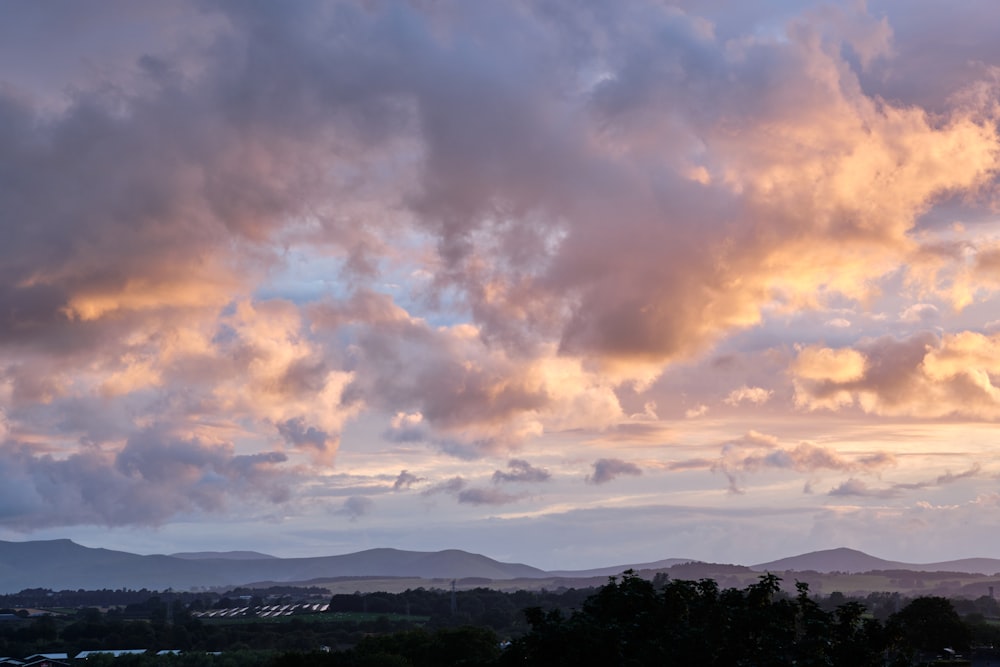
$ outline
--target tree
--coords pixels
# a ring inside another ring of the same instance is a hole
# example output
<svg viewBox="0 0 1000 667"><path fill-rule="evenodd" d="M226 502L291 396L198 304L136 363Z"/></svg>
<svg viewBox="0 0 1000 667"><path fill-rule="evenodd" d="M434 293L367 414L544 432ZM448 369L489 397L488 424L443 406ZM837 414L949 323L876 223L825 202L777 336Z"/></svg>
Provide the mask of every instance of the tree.
<svg viewBox="0 0 1000 667"><path fill-rule="evenodd" d="M901 644L903 649L910 648L928 652L937 653L948 647L962 652L968 649L970 637L969 629L962 621L951 603L947 598L932 596L915 598L901 610L891 616L887 624L890 634Z"/></svg>

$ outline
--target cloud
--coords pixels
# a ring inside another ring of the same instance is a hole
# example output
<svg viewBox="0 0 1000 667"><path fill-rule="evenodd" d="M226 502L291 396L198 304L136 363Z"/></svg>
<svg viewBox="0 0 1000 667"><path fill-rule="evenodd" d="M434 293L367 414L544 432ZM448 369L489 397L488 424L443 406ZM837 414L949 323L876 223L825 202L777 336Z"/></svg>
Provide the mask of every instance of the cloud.
<svg viewBox="0 0 1000 667"><path fill-rule="evenodd" d="M611 382L585 367L579 359L559 358L552 347L539 347L534 358L488 346L481 331L470 325L435 328L406 314L387 295L356 294L347 305L325 304L314 309L311 317L319 330L334 332L348 321L358 332L354 347L353 381L344 389L349 398L371 406L399 411L388 435L392 440L426 438L454 454L466 456L506 452L523 441L547 431L569 428L604 428L625 418Z"/></svg>
<svg viewBox="0 0 1000 667"><path fill-rule="evenodd" d="M898 490L893 488L881 489L871 489L865 481L854 478L851 478L829 491L827 495L835 497L858 497L891 498L896 497L900 494Z"/></svg>
<svg viewBox="0 0 1000 667"><path fill-rule="evenodd" d="M91 524L110 526L140 525L157 526L181 516L197 513L218 514L231 509L235 505L284 503L289 500L296 473L280 466L288 460L282 452L264 452L247 455L236 454L230 443L178 438L156 427L134 434L119 451L89 447L62 459L38 452L28 445L9 441L0 449L0 472L6 481L0 495L5 509L0 518L0 524L12 529L25 531L39 528Z"/></svg>
<svg viewBox="0 0 1000 667"><path fill-rule="evenodd" d="M731 492L741 492L740 481L745 474L767 469L790 470L802 473L824 470L875 470L893 464L895 459L890 453L880 452L852 458L847 458L832 450L808 443L802 443L789 448L775 447L768 443L763 447L743 444L728 443L723 448L722 456L715 462L712 469L723 472L729 480L729 488Z"/></svg>
<svg viewBox="0 0 1000 667"><path fill-rule="evenodd" d="M969 469L955 474L948 472L938 476L934 479L909 483L895 483L886 488L874 489L870 487L864 481L852 478L829 490L828 495L845 497L850 496L881 498L892 498L900 496L904 491L919 490L947 485L979 475L981 471L980 466L976 465Z"/></svg>
<svg viewBox="0 0 1000 667"><path fill-rule="evenodd" d="M431 486L421 492L421 495L428 496L444 493L449 494L457 494L466 487L466 481L459 475Z"/></svg>
<svg viewBox="0 0 1000 667"><path fill-rule="evenodd" d="M409 490L412 486L414 484L424 480L425 479L410 473L406 470L402 470L396 479L393 484L393 491L405 490Z"/></svg>
<svg viewBox="0 0 1000 667"><path fill-rule="evenodd" d="M457 495L457 499L459 503L478 505L500 505L513 503L521 499L521 496L509 494L496 489L486 488L470 488L460 491Z"/></svg>
<svg viewBox="0 0 1000 667"><path fill-rule="evenodd" d="M736 55L695 17L638 3L569 30L542 12L407 9L398 16L340 6L334 11L264 12L260 9L223 7L231 26L202 57L201 74L179 87L147 65L143 93L126 91L127 122L117 122L96 96L84 97L46 128L58 139L44 151L15 137L31 136L32 110L11 104L13 158L38 165L39 175L57 173L86 182L77 210L112 211L83 220L102 242L96 249L73 244L59 257L40 257L25 235L13 235L10 247L32 252L35 276L5 282L56 313L69 314L65 328L92 321L102 329L111 313L145 316L160 308L196 310L208 318L236 293L250 293L268 265L281 262L266 245L274 236L313 241L347 254L351 279L364 278L381 254L391 254L382 235L325 218L314 235L289 223L306 210L359 207L382 212L377 199L401 186L410 199L390 198L385 206L408 206L439 249L434 288L461 293L491 350L548 341L570 356L595 357L629 377L658 372L663 362L690 353L732 329L755 324L773 288L801 300L821 283L854 294L857 276L886 270L923 202L941 190L974 186L992 162L987 128L959 115L938 124L860 94L847 67L823 41L858 43L855 32L864 21L838 22L816 42L804 23L782 40L746 42ZM571 64L559 61L565 51L606 63L609 74L572 104L552 95L550 81ZM807 253L782 229L804 227L814 234L858 246L859 260L846 272L853 282L827 280L850 253L824 254L812 239ZM660 128L662 147L704 146L706 164L691 165L689 157L657 167L648 139ZM456 44L439 38L434 27L447 18L484 39L481 51L455 54ZM493 419L534 410L544 396L513 383L508 403L494 406ZM736 109L743 137L785 122L789 131L766 136L766 143L736 142L717 119ZM726 221L734 217L766 228L770 245L732 243ZM104 171L59 152L80 135L106 157ZM767 90L741 91L723 82L755 79L763 61L785 69ZM118 277L103 279L83 250L130 258L117 264ZM677 38L670 50L644 33L624 38L638 17ZM317 166L332 161L355 169L349 184L318 176ZM353 27L331 52L316 25L341 26L349 15ZM51 199L32 216L54 234L60 217ZM619 209L628 233L609 234L604 223L608 207ZM524 34L547 35L528 50L496 49ZM525 213L494 224L489 217L497 200ZM657 198L669 195L678 206L664 233ZM122 172L134 195L121 204L109 174ZM689 127L658 128L653 121L665 111L688 120ZM658 174L649 192L635 187L632 169ZM119 155L165 154L173 161L126 163ZM214 174L202 191L191 185L190 170ZM424 38L401 44L394 20ZM280 106L259 92L264 89L285 91ZM438 408L425 414L445 428L452 426ZM120 220L133 212L145 225L121 227ZM834 83L820 75L842 68L844 83ZM275 67L249 70L239 62L271 62ZM823 103L789 95L804 88ZM620 256L632 257L629 271L618 270ZM493 67L472 71L478 55ZM422 156L418 163L405 163L406 150ZM568 291L580 297L556 308ZM501 61L489 56L500 51L515 54ZM210 255L218 262L180 261ZM183 114L185 124L161 122ZM469 409L459 400L455 416Z"/></svg>
<svg viewBox="0 0 1000 667"><path fill-rule="evenodd" d="M836 410L855 404L866 412L882 415L907 416L930 418L957 416L991 419L1000 418L1000 388L994 385L992 378L1000 374L1000 336L966 331L940 336L927 331L904 339L881 338L860 344L857 349L804 348L792 366L797 404L809 410L826 409ZM848 359L842 367L814 363L816 359Z"/></svg>
<svg viewBox="0 0 1000 667"><path fill-rule="evenodd" d="M693 419L705 415L709 411L709 407L704 404L700 404L695 407L687 409L685 412L685 418L689 419Z"/></svg>
<svg viewBox="0 0 1000 667"><path fill-rule="evenodd" d="M927 324L937 319L939 315L939 309L932 304L924 303L919 303L908 307L901 312L899 316L900 320L907 323L918 323Z"/></svg>
<svg viewBox="0 0 1000 667"><path fill-rule="evenodd" d="M893 489L906 490L916 490L953 484L962 480L976 477L981 474L981 467L978 463L966 470L958 473L946 472L932 479L913 483L898 483L893 485Z"/></svg>
<svg viewBox="0 0 1000 667"><path fill-rule="evenodd" d="M352 522L371 513L374 509L375 503L372 499L365 496L351 496L346 498L341 509L337 512L347 515Z"/></svg>
<svg viewBox="0 0 1000 667"><path fill-rule="evenodd" d="M678 471L704 469L723 473L729 481L728 489L732 493L743 493L742 483L746 475L767 470L787 470L803 473L813 473L824 470L835 471L868 472L875 471L895 464L897 458L889 452L879 451L848 457L828 448L805 442L792 446L784 447L776 437L754 431L750 431L740 438L722 443L720 454L717 458L702 457L673 461L666 464L667 470Z"/></svg>
<svg viewBox="0 0 1000 667"><path fill-rule="evenodd" d="M634 413L629 416L630 419L638 421L653 421L651 422L659 421L659 417L656 411L657 409L657 405L655 401L648 401L644 403L643 412L639 413Z"/></svg>
<svg viewBox="0 0 1000 667"><path fill-rule="evenodd" d="M390 429L383 433L383 437L392 442L398 442L402 443L423 441L428 438L425 430L421 426L424 417L419 413L405 413L399 412L392 419L390 423Z"/></svg>
<svg viewBox="0 0 1000 667"><path fill-rule="evenodd" d="M849 382L862 376L865 371L865 358L859 353L853 350L847 349L836 350L828 348L814 347L807 347L799 351L792 369L796 376L807 379L829 379L841 382Z"/></svg>
<svg viewBox="0 0 1000 667"><path fill-rule="evenodd" d="M988 196L1000 164L989 45L928 78L895 52L894 21L910 36L919 17L834 8L770 17L767 29L637 0L625 3L597 2L575 12L556 5L433 3L378 5L314 2L278 7L241 3L185 4L161 31L158 10L127 10L150 43L115 38L114 61L44 92L26 91L21 69L47 70L34 38L0 77L0 291L0 369L8 438L51 453L52 467L77 457L98 469L154 422L186 443L231 443L231 456L272 456L276 429L292 462L331 468L346 424L365 415L393 416L384 436L392 442L425 443L461 457L507 456L539 437L572 430L603 431L627 420L619 396L644 393L666 369L780 313L871 300L892 276L921 297L960 305L1000 289L998 250L983 238L935 251L916 225L937 202ZM997 404L987 346L975 353L957 336L850 348L802 347L792 370L800 407L838 409L851 405L879 414L995 416ZM79 63L90 32L118 10L102 9L83 22L55 16L45 36L54 62ZM192 511L214 511L219 499L243 493L239 475L220 462L230 489L189 501ZM27 14L11 19L3 49L36 32ZM43 466L44 454L10 455L15 470ZM920 56L915 37L897 52ZM730 398L761 404L761 393Z"/></svg>
<svg viewBox="0 0 1000 667"><path fill-rule="evenodd" d="M760 387L752 387L745 385L732 391L727 397L724 402L730 405L737 405L741 403L746 402L756 405L761 405L767 402L773 394L773 390L767 390Z"/></svg>
<svg viewBox="0 0 1000 667"><path fill-rule="evenodd" d="M551 472L542 468L537 468L533 466L527 461L520 459L511 459L508 463L508 473L497 469L493 474L492 479L494 484L510 482L517 482L536 483L548 481L551 477Z"/></svg>
<svg viewBox="0 0 1000 667"><path fill-rule="evenodd" d="M328 434L313 427L305 425L304 419L300 417L287 420L277 425L279 433L288 443L296 447L310 447L322 452L326 452Z"/></svg>
<svg viewBox="0 0 1000 667"><path fill-rule="evenodd" d="M609 458L603 458L593 462L593 473L586 478L587 483L597 485L607 483L623 475L637 476L642 474L642 471L636 464L619 459Z"/></svg>
<svg viewBox="0 0 1000 667"><path fill-rule="evenodd" d="M438 483L422 491L420 495L427 496L442 494L454 495L458 503L474 505L499 505L508 504L520 500L523 496L510 494L495 488L487 488L469 487L466 481L460 475Z"/></svg>
<svg viewBox="0 0 1000 667"><path fill-rule="evenodd" d="M666 469L674 471L681 470L704 469L710 469L718 462L714 459L704 458L694 458L685 460L671 462L666 465Z"/></svg>

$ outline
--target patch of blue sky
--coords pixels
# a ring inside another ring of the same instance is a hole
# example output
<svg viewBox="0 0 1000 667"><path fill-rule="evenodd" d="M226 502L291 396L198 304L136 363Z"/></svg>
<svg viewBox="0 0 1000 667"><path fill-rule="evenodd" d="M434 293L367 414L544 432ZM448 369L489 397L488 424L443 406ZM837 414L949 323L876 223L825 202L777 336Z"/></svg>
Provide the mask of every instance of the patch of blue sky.
<svg viewBox="0 0 1000 667"><path fill-rule="evenodd" d="M402 227L393 239L391 252L367 259L371 264L370 275L355 271L348 254L329 245L312 245L302 241L318 229L316 221L304 220L286 238L277 240L287 242L282 262L271 270L267 280L258 286L253 295L254 300L284 299L299 305L322 301L343 301L362 288L391 295L395 304L404 309L412 316L422 318L432 326L448 326L469 321L469 312L460 289L435 281L436 241L415 227Z"/></svg>
<svg viewBox="0 0 1000 667"><path fill-rule="evenodd" d="M394 302L412 316L424 319L431 327L446 327L470 321L471 318L464 294L455 286L436 282L434 273L424 264L407 261L397 261L390 264L385 263L379 284L372 287L377 291L392 295Z"/></svg>
<svg viewBox="0 0 1000 667"><path fill-rule="evenodd" d="M290 249L286 254L284 263L278 268L272 271L268 280L257 288L253 294L254 300L284 299L300 305L327 299L338 300L348 297L355 287L350 280L345 279L346 257L319 254L305 249Z"/></svg>

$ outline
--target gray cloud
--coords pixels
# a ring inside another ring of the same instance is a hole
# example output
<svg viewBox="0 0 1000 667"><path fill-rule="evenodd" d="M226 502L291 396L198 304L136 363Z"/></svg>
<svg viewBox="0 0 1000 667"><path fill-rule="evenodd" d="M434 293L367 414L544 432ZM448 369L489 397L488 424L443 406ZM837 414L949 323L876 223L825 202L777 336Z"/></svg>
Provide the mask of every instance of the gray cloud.
<svg viewBox="0 0 1000 667"><path fill-rule="evenodd" d="M895 463L895 457L885 452L877 452L854 458L844 457L835 451L809 443L802 443L790 448L782 448L767 442L762 448L746 450L743 444L737 447L730 443L723 448L723 455L713 464L712 471L722 471L728 479L730 492L741 493L740 482L745 474L767 469L778 469L793 470L797 472L815 472L820 470L849 471L875 470Z"/></svg>
<svg viewBox="0 0 1000 667"><path fill-rule="evenodd" d="M470 488L460 491L457 495L457 499L459 503L478 505L500 505L513 503L521 499L521 496L506 493L497 489L491 488Z"/></svg>
<svg viewBox="0 0 1000 667"><path fill-rule="evenodd" d="M218 513L231 508L232 504L256 501L279 503L288 501L295 474L278 466L287 460L281 451L237 456L229 443L211 444L195 439L176 438L158 429L150 429L133 435L117 455L91 446L62 459L35 452L29 446L9 441L0 448L0 472L7 481L1 494L5 510L0 517L0 524L20 531L42 527L93 524L112 526L133 525L159 525L180 515L192 512Z"/></svg>
<svg viewBox="0 0 1000 667"><path fill-rule="evenodd" d="M603 484L623 475L637 476L642 474L642 470L638 466L633 463L619 459L609 458L603 458L593 462L593 473L586 478L586 482L597 485Z"/></svg>
<svg viewBox="0 0 1000 667"><path fill-rule="evenodd" d="M374 500L365 496L351 496L346 498L341 509L337 512L347 515L351 521L355 521L360 518L369 514L374 510L375 504Z"/></svg>
<svg viewBox="0 0 1000 667"><path fill-rule="evenodd" d="M872 471L896 464L896 458L889 452L879 451L848 457L828 448L805 442L789 447L782 447L777 438L752 431L740 438L722 443L719 458L702 457L669 462L666 466L668 470L678 471L704 469L722 473L728 478L730 493L742 493L741 484L746 475L764 470L790 470L802 473L811 473L824 470L862 472Z"/></svg>
<svg viewBox="0 0 1000 667"><path fill-rule="evenodd" d="M855 478L851 478L830 490L827 495L835 497L861 497L884 498L891 498L899 496L900 492L896 488L873 489L864 481Z"/></svg>
<svg viewBox="0 0 1000 667"><path fill-rule="evenodd" d="M462 477L457 476L452 478L431 486L421 492L421 495L428 496L442 493L451 494L457 494L466 487L466 482Z"/></svg>
<svg viewBox="0 0 1000 667"><path fill-rule="evenodd" d="M411 488L413 484L417 483L425 479L410 473L406 470L402 470L397 477L393 484L393 491L406 490Z"/></svg>
<svg viewBox="0 0 1000 667"><path fill-rule="evenodd" d="M905 491L918 490L948 485L965 479L977 476L981 473L981 468L978 464L960 473L947 472L932 479L910 483L896 483L884 488L871 488L864 481L852 478L835 487L827 493L831 496L851 496L885 498L899 497Z"/></svg>
<svg viewBox="0 0 1000 667"><path fill-rule="evenodd" d="M508 463L508 473L497 469L492 476L493 483L514 482L526 482L535 483L548 481L551 477L551 473L547 470L532 466L528 461L520 459L511 459Z"/></svg>
<svg viewBox="0 0 1000 667"><path fill-rule="evenodd" d="M717 464L717 459L698 458L670 462L666 465L668 470L686 470L709 469Z"/></svg>
<svg viewBox="0 0 1000 667"><path fill-rule="evenodd" d="M924 486L938 486L951 484L961 480L975 477L980 475L982 470L980 464L976 464L964 471L957 473L951 473L950 471L936 477L933 481L925 483L921 485L899 484L897 488L921 488Z"/></svg>
<svg viewBox="0 0 1000 667"><path fill-rule="evenodd" d="M442 494L454 495L458 503L474 505L497 505L508 504L520 500L523 496L509 494L494 488L486 488L468 487L467 482L461 477L457 476L436 484L422 491L420 495L427 496Z"/></svg>
<svg viewBox="0 0 1000 667"><path fill-rule="evenodd" d="M384 430L381 436L388 441L398 443L411 443L422 442L428 439L428 435L425 429L419 428L392 428Z"/></svg>
<svg viewBox="0 0 1000 667"><path fill-rule="evenodd" d="M279 433L290 445L297 447L310 447L320 451L327 451L328 434L311 426L307 426L304 419L300 417L280 422L277 426Z"/></svg>
<svg viewBox="0 0 1000 667"><path fill-rule="evenodd" d="M858 496L874 498L894 498L900 495L905 491L913 491L947 485L977 476L982 472L982 468L977 464L968 469L958 473L947 472L932 479L916 482L900 482L881 489L874 489L862 480L851 478L830 490L827 495L836 496Z"/></svg>

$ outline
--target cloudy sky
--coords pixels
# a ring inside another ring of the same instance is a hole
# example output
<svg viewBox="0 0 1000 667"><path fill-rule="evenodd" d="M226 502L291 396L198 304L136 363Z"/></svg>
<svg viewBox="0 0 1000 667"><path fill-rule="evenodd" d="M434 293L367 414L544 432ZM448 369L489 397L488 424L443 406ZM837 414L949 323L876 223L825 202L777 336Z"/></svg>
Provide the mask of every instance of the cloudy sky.
<svg viewBox="0 0 1000 667"><path fill-rule="evenodd" d="M748 563L842 545L913 563L1000 553L1000 45L996 2L695 0L262 2L7 1L0 9L0 540L71 538L84 544L148 553L251 548L284 556L326 555L382 546L424 550L459 548L547 568L579 568L673 557Z"/></svg>

